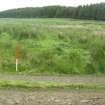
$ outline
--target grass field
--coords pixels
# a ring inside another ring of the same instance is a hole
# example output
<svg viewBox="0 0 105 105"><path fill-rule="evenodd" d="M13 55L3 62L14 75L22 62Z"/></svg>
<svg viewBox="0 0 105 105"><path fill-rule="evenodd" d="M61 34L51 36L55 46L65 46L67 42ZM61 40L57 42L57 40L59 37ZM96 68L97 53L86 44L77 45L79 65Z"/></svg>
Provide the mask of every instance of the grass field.
<svg viewBox="0 0 105 105"><path fill-rule="evenodd" d="M20 47L19 66L19 72L23 74L55 74L53 75L62 74L104 74L105 72L105 22L103 21L93 21L66 19L0 19L0 73L15 73L15 52L16 46L18 43Z"/></svg>

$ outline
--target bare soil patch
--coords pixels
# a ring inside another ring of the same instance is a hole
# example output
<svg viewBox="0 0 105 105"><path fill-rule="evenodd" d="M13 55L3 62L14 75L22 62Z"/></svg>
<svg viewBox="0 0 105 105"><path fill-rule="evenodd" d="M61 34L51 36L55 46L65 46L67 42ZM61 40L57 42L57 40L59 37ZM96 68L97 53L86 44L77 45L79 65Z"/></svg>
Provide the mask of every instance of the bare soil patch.
<svg viewBox="0 0 105 105"><path fill-rule="evenodd" d="M8 90L0 90L0 105L105 105L105 92L101 92L100 90L100 92L90 91L62 91L52 90L54 91L48 90L43 90L29 91L14 89L16 90L9 89L11 90L6 89Z"/></svg>

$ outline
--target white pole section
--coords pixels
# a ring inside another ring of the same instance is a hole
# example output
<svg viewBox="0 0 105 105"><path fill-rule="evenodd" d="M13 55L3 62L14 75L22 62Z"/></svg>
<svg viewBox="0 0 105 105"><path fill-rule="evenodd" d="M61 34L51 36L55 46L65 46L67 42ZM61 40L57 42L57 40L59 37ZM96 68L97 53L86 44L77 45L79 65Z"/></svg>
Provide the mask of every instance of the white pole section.
<svg viewBox="0 0 105 105"><path fill-rule="evenodd" d="M18 70L19 58L19 53L20 47L18 43L16 46L16 72L20 71Z"/></svg>
<svg viewBox="0 0 105 105"><path fill-rule="evenodd" d="M16 72L18 72L18 59L16 59Z"/></svg>

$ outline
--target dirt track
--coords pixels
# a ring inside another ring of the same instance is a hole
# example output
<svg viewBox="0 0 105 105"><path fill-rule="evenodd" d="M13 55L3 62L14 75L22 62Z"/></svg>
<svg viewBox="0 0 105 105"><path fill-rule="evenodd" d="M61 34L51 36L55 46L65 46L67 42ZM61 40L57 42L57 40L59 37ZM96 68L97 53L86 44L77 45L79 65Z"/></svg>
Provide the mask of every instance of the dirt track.
<svg viewBox="0 0 105 105"><path fill-rule="evenodd" d="M38 90L30 91L19 89L4 89L6 90L0 89L0 105L105 105L105 91L97 90L98 91L92 90L64 90L60 89L48 90ZM8 76L4 75L0 75L0 80L24 80L43 81L61 82L74 83L72 84L79 83L90 83L102 85L105 84L105 77L89 76L61 76L63 77L55 76L26 76L16 75L12 76L10 75Z"/></svg>
<svg viewBox="0 0 105 105"><path fill-rule="evenodd" d="M47 90L47 91L42 90L32 91L18 90L14 89L16 90L0 90L0 105L105 105L105 94L104 92L100 92L84 91L52 91Z"/></svg>
<svg viewBox="0 0 105 105"><path fill-rule="evenodd" d="M88 75L82 75L84 76L79 75L81 76L77 75L73 76L74 75L68 76L33 76L19 75L0 75L0 80L26 80L39 81L43 81L58 82L63 82L76 84L77 83L84 83L89 84L87 83L92 84L98 84L103 85L104 84L105 86L105 77L103 76Z"/></svg>

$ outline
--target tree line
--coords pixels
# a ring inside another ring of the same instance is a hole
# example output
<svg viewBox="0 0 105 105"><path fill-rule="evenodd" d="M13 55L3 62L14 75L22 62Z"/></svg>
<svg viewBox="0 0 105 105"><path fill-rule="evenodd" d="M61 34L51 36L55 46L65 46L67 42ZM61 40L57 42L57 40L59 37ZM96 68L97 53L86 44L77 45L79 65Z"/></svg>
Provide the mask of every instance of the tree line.
<svg viewBox="0 0 105 105"><path fill-rule="evenodd" d="M100 20L105 20L105 3L100 3L98 4L85 5L76 7L56 6L52 6L38 7L31 7L21 8L8 10L0 12L0 18L68 18L85 19Z"/></svg>

